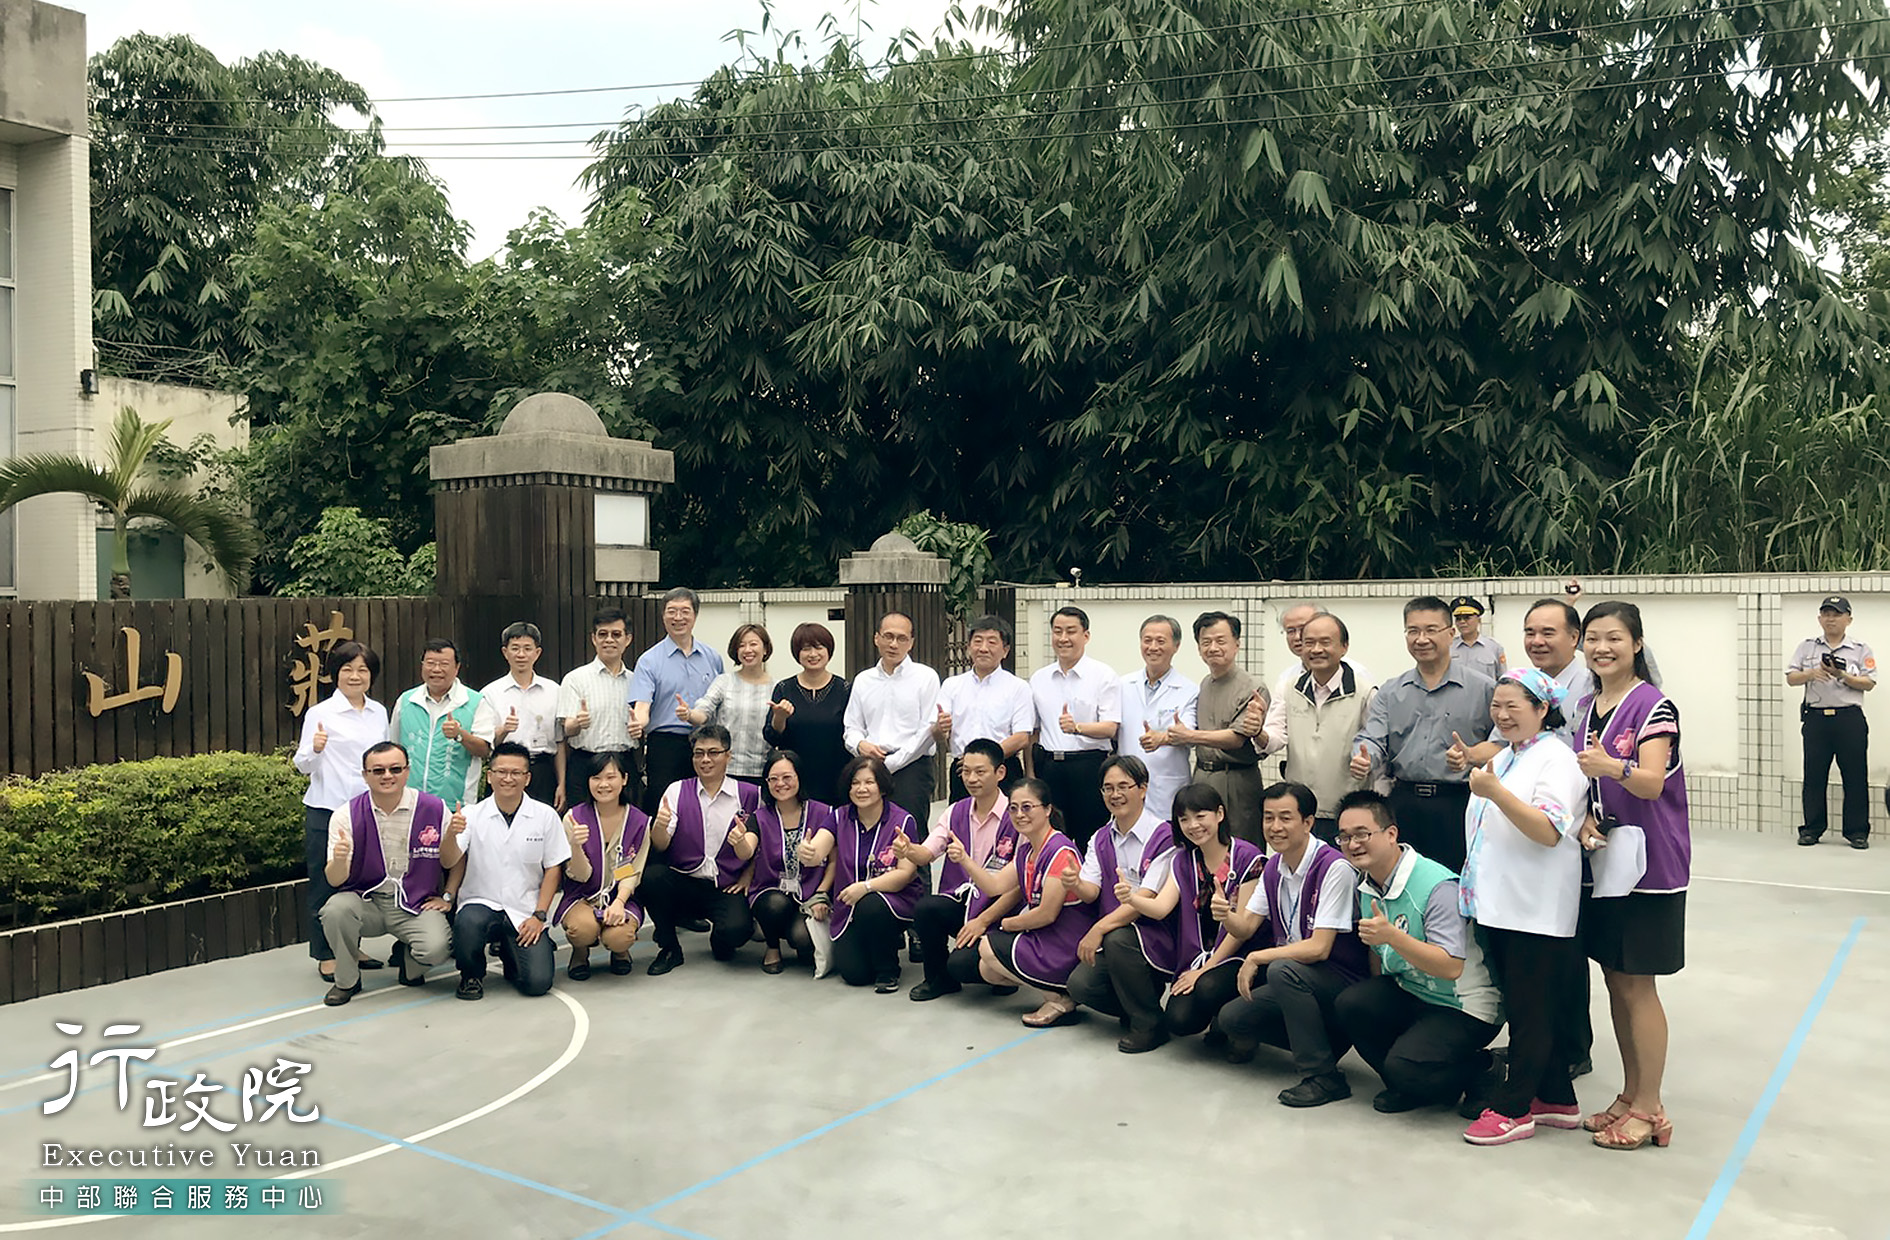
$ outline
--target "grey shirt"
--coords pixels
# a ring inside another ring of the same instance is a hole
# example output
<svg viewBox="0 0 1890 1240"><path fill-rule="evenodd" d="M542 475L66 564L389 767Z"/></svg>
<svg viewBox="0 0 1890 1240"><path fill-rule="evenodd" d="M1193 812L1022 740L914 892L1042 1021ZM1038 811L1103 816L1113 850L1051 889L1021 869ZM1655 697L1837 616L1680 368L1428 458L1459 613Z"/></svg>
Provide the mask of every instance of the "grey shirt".
<svg viewBox="0 0 1890 1240"><path fill-rule="evenodd" d="M1491 679L1452 662L1435 689L1427 688L1415 667L1381 685L1371 704L1364 727L1353 740L1353 748L1364 745L1372 760L1373 775L1389 772L1393 779L1418 782L1466 782L1467 772L1450 772L1446 759L1453 731L1469 741L1488 736L1492 727L1490 705L1495 686Z"/></svg>

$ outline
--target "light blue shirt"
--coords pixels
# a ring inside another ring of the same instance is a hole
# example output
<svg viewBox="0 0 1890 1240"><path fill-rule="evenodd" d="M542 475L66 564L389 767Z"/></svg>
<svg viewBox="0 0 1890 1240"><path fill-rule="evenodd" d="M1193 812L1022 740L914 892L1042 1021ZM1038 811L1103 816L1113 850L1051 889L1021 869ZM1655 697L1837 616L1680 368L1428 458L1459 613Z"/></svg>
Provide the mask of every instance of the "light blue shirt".
<svg viewBox="0 0 1890 1240"><path fill-rule="evenodd" d="M705 697L712 682L726 669L722 655L697 639L688 655L668 635L643 653L635 663L629 691L629 703L650 702L648 732L687 734L692 727L677 718L674 710L677 694L692 706Z"/></svg>

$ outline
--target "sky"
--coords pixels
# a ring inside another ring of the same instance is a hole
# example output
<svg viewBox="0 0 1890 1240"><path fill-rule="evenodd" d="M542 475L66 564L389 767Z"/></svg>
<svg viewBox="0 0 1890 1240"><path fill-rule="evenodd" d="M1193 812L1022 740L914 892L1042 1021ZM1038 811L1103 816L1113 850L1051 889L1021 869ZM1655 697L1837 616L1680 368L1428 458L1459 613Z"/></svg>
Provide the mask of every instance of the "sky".
<svg viewBox="0 0 1890 1240"><path fill-rule="evenodd" d="M765 12L759 0L392 0L327 0L322 5L250 0L57 0L86 14L92 53L131 33L187 34L226 63L271 50L293 53L341 72L378 100L694 82L741 55L725 36L736 28L759 32ZM548 208L569 223L582 219L586 198L574 181L589 158L580 141L622 119L627 109L689 94L690 85L512 98L377 103L388 131L390 153L420 155L448 186L454 211L472 226L471 258L493 254L535 206ZM830 11L845 30L860 30L868 57L879 59L897 32L908 27L929 37L940 28L949 0L775 0L764 46L772 49L778 31L799 31L810 58L820 50L819 22ZM504 125L565 126L515 130L439 128ZM441 145L522 141L565 145ZM557 154L557 159L489 158Z"/></svg>

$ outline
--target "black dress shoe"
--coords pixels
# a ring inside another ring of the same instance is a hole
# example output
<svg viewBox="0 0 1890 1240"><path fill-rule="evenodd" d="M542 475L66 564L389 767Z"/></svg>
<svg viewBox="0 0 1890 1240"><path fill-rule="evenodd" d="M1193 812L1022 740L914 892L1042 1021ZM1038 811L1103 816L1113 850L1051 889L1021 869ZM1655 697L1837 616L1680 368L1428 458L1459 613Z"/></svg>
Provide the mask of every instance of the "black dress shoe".
<svg viewBox="0 0 1890 1240"><path fill-rule="evenodd" d="M626 952L621 955L613 953L610 960L609 970L614 975L622 976L632 974L633 968L630 954Z"/></svg>
<svg viewBox="0 0 1890 1240"><path fill-rule="evenodd" d="M1801 846L1816 846L1820 841L1820 834L1802 829L1798 832L1797 844Z"/></svg>
<svg viewBox="0 0 1890 1240"><path fill-rule="evenodd" d="M1378 1112L1388 1114L1396 1114L1408 1112L1419 1108L1423 1105L1420 1101L1393 1088L1386 1088L1378 1093L1372 1100L1373 1109Z"/></svg>
<svg viewBox="0 0 1890 1240"><path fill-rule="evenodd" d="M1314 1107L1349 1098L1352 1092L1349 1083L1341 1073L1334 1072L1305 1079L1297 1085L1284 1090L1277 1097L1282 1105L1298 1108Z"/></svg>
<svg viewBox="0 0 1890 1240"><path fill-rule="evenodd" d="M909 992L909 999L913 1001L924 1002L959 992L963 987L955 982L937 985L928 980L922 981Z"/></svg>
<svg viewBox="0 0 1890 1240"><path fill-rule="evenodd" d="M650 976L662 976L684 963L684 954L678 949L665 948L660 950L645 972Z"/></svg>
<svg viewBox="0 0 1890 1240"><path fill-rule="evenodd" d="M329 1006L339 1006L347 1004L354 995L360 993L362 989L362 985L358 981L352 988L345 988L337 984L331 985L324 998L324 1003Z"/></svg>
<svg viewBox="0 0 1890 1240"><path fill-rule="evenodd" d="M698 917L688 919L678 923L678 928L694 933L708 934L711 930L711 923L706 919Z"/></svg>
<svg viewBox="0 0 1890 1240"><path fill-rule="evenodd" d="M1158 1027L1151 1030L1138 1033L1132 1033L1118 1040L1117 1046L1119 1051L1126 1054L1146 1053L1157 1049L1170 1040L1170 1036L1165 1029Z"/></svg>
<svg viewBox="0 0 1890 1240"><path fill-rule="evenodd" d="M1859 850L1867 850L1870 846L1869 841L1867 837L1849 837L1848 842L1851 848Z"/></svg>
<svg viewBox="0 0 1890 1240"><path fill-rule="evenodd" d="M466 977L462 979L457 988L455 994L456 998L463 1000L474 1001L483 999L484 995L483 981L479 978Z"/></svg>
<svg viewBox="0 0 1890 1240"><path fill-rule="evenodd" d="M778 975L784 972L786 966L783 960L778 959L771 962L763 962L762 969L764 973L772 975Z"/></svg>
<svg viewBox="0 0 1890 1240"><path fill-rule="evenodd" d="M1571 1065L1569 1069L1570 1080L1573 1080L1593 1072L1592 1058L1584 1057L1583 1059Z"/></svg>
<svg viewBox="0 0 1890 1240"><path fill-rule="evenodd" d="M908 944L908 959L912 964L924 964L924 952L917 934L908 932L907 938Z"/></svg>

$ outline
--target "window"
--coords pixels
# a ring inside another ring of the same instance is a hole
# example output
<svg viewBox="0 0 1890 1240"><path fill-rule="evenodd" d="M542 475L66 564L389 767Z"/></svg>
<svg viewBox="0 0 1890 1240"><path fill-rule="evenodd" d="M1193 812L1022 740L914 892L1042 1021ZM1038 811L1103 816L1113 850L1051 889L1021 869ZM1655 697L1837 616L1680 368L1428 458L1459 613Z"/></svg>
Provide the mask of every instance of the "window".
<svg viewBox="0 0 1890 1240"><path fill-rule="evenodd" d="M16 295L13 227L14 195L12 190L0 188L0 458L16 455L16 400L14 315L14 300ZM12 592L16 585L16 558L15 513L10 509L0 515L0 591Z"/></svg>

